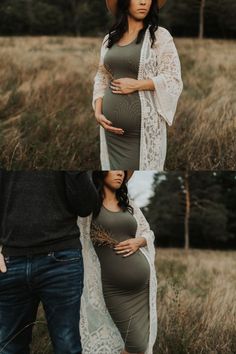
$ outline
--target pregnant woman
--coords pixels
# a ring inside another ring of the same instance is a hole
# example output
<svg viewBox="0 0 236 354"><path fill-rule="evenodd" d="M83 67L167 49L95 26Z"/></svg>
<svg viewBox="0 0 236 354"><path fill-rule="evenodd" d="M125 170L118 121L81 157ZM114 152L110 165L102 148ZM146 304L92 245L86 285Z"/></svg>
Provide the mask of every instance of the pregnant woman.
<svg viewBox="0 0 236 354"><path fill-rule="evenodd" d="M106 172L93 172L93 180L100 197L100 207L93 215L85 220L80 219L80 223L84 256L85 276L81 307L81 333L83 353L124 354L135 353L144 354L151 354L156 337L157 324L156 309L156 279L154 263L155 257L154 238L147 222L139 208L129 201L127 194L127 172L121 171L112 171Z"/></svg>
<svg viewBox="0 0 236 354"><path fill-rule="evenodd" d="M100 154L102 170L130 169L135 170L163 170L166 154L166 124L171 125L176 111L177 103L183 87L181 76L181 69L178 54L172 37L168 31L162 27L158 26L158 15L160 7L164 4L166 0L106 0L107 7L115 16L115 23L103 40L101 48L99 66L94 81L92 104L96 119L100 126Z"/></svg>

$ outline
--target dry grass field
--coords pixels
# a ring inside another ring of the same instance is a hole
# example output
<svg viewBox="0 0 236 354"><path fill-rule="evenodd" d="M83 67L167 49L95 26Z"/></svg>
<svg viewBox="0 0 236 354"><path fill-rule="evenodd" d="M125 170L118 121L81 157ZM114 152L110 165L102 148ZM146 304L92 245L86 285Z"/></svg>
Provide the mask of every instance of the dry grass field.
<svg viewBox="0 0 236 354"><path fill-rule="evenodd" d="M236 305L235 301L236 287L236 261L235 252L229 252L198 250L190 250L188 254L178 249L157 249L156 265L158 277L158 335L153 354L231 354L236 353ZM39 324L34 327L33 354L48 354L52 353L42 309L40 309L38 317Z"/></svg>
<svg viewBox="0 0 236 354"><path fill-rule="evenodd" d="M154 354L162 354L166 353L177 354L193 353L196 354L232 354L236 352L236 304L235 300L236 288L236 261L235 252L229 252L198 250L192 250L187 254L181 250L169 249L157 251L158 293L158 336Z"/></svg>
<svg viewBox="0 0 236 354"><path fill-rule="evenodd" d="M4 167L17 169L25 168L80 169L99 169L99 143L98 130L91 105L93 80L98 64L101 38L36 37L0 38L0 160ZM176 39L176 44L181 58L184 88L179 104L174 124L169 130L169 139L166 169L171 170L182 169L188 167L195 170L202 169L235 169L236 153L236 103L234 85L236 77L236 47L234 41L183 39Z"/></svg>

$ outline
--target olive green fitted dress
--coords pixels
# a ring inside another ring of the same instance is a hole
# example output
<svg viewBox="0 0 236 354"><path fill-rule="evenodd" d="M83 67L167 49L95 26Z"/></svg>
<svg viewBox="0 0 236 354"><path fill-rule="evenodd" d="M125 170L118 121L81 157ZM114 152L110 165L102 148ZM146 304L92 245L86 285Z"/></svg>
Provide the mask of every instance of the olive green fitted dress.
<svg viewBox="0 0 236 354"><path fill-rule="evenodd" d="M149 338L149 285L150 269L148 261L145 256L140 250L129 256L124 258L122 254L117 254L112 247L93 244L100 262L102 283L104 299L109 312L125 343L125 349L132 353L142 352L146 350ZM102 206L99 215L93 221L109 232L115 240L119 242L135 237L137 226L136 218L128 211L124 211L113 212Z"/></svg>
<svg viewBox="0 0 236 354"><path fill-rule="evenodd" d="M125 169L139 170L140 146L141 114L141 104L138 90L129 94L119 94L113 93L109 83L103 96L102 111L106 118L111 121L114 127L119 128L123 128L125 134L119 135L106 131L105 133L111 170ZM107 51L104 58L104 64L107 70L113 75L113 79L126 78L138 79L138 75L141 49L143 41L143 37L141 42L136 45L136 39L126 45L122 46L116 43L110 48Z"/></svg>

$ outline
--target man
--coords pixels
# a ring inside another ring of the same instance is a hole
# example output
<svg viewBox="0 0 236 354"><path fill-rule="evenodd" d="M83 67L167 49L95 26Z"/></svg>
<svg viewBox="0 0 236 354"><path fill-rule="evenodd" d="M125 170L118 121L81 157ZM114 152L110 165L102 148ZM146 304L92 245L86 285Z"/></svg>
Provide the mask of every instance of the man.
<svg viewBox="0 0 236 354"><path fill-rule="evenodd" d="M77 216L86 217L97 207L98 203L97 193L87 172L41 171L8 171L0 170L0 244L2 244L2 254L0 254L0 354L29 354L33 325L35 321L39 303L42 302L45 311L48 327L55 354L78 354L82 352L79 331L80 309L80 302L83 286L83 263L79 236L80 232L77 223Z"/></svg>

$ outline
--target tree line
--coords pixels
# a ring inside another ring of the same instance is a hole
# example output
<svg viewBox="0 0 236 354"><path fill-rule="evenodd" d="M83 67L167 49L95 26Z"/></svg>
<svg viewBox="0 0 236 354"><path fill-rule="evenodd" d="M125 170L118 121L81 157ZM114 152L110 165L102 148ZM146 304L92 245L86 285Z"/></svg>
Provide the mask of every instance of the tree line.
<svg viewBox="0 0 236 354"><path fill-rule="evenodd" d="M153 196L150 198L149 203L143 210L156 237L156 246L170 247L232 249L236 249L236 172L200 172L180 172L158 173L155 175L153 185Z"/></svg>
<svg viewBox="0 0 236 354"><path fill-rule="evenodd" d="M71 35L90 36L103 35L109 28L113 20L106 8L105 1L97 0L0 0L0 35ZM167 0L166 4L160 12L160 24L170 30L173 35L177 36L225 38L236 38L236 24L235 20L236 10L236 0Z"/></svg>

